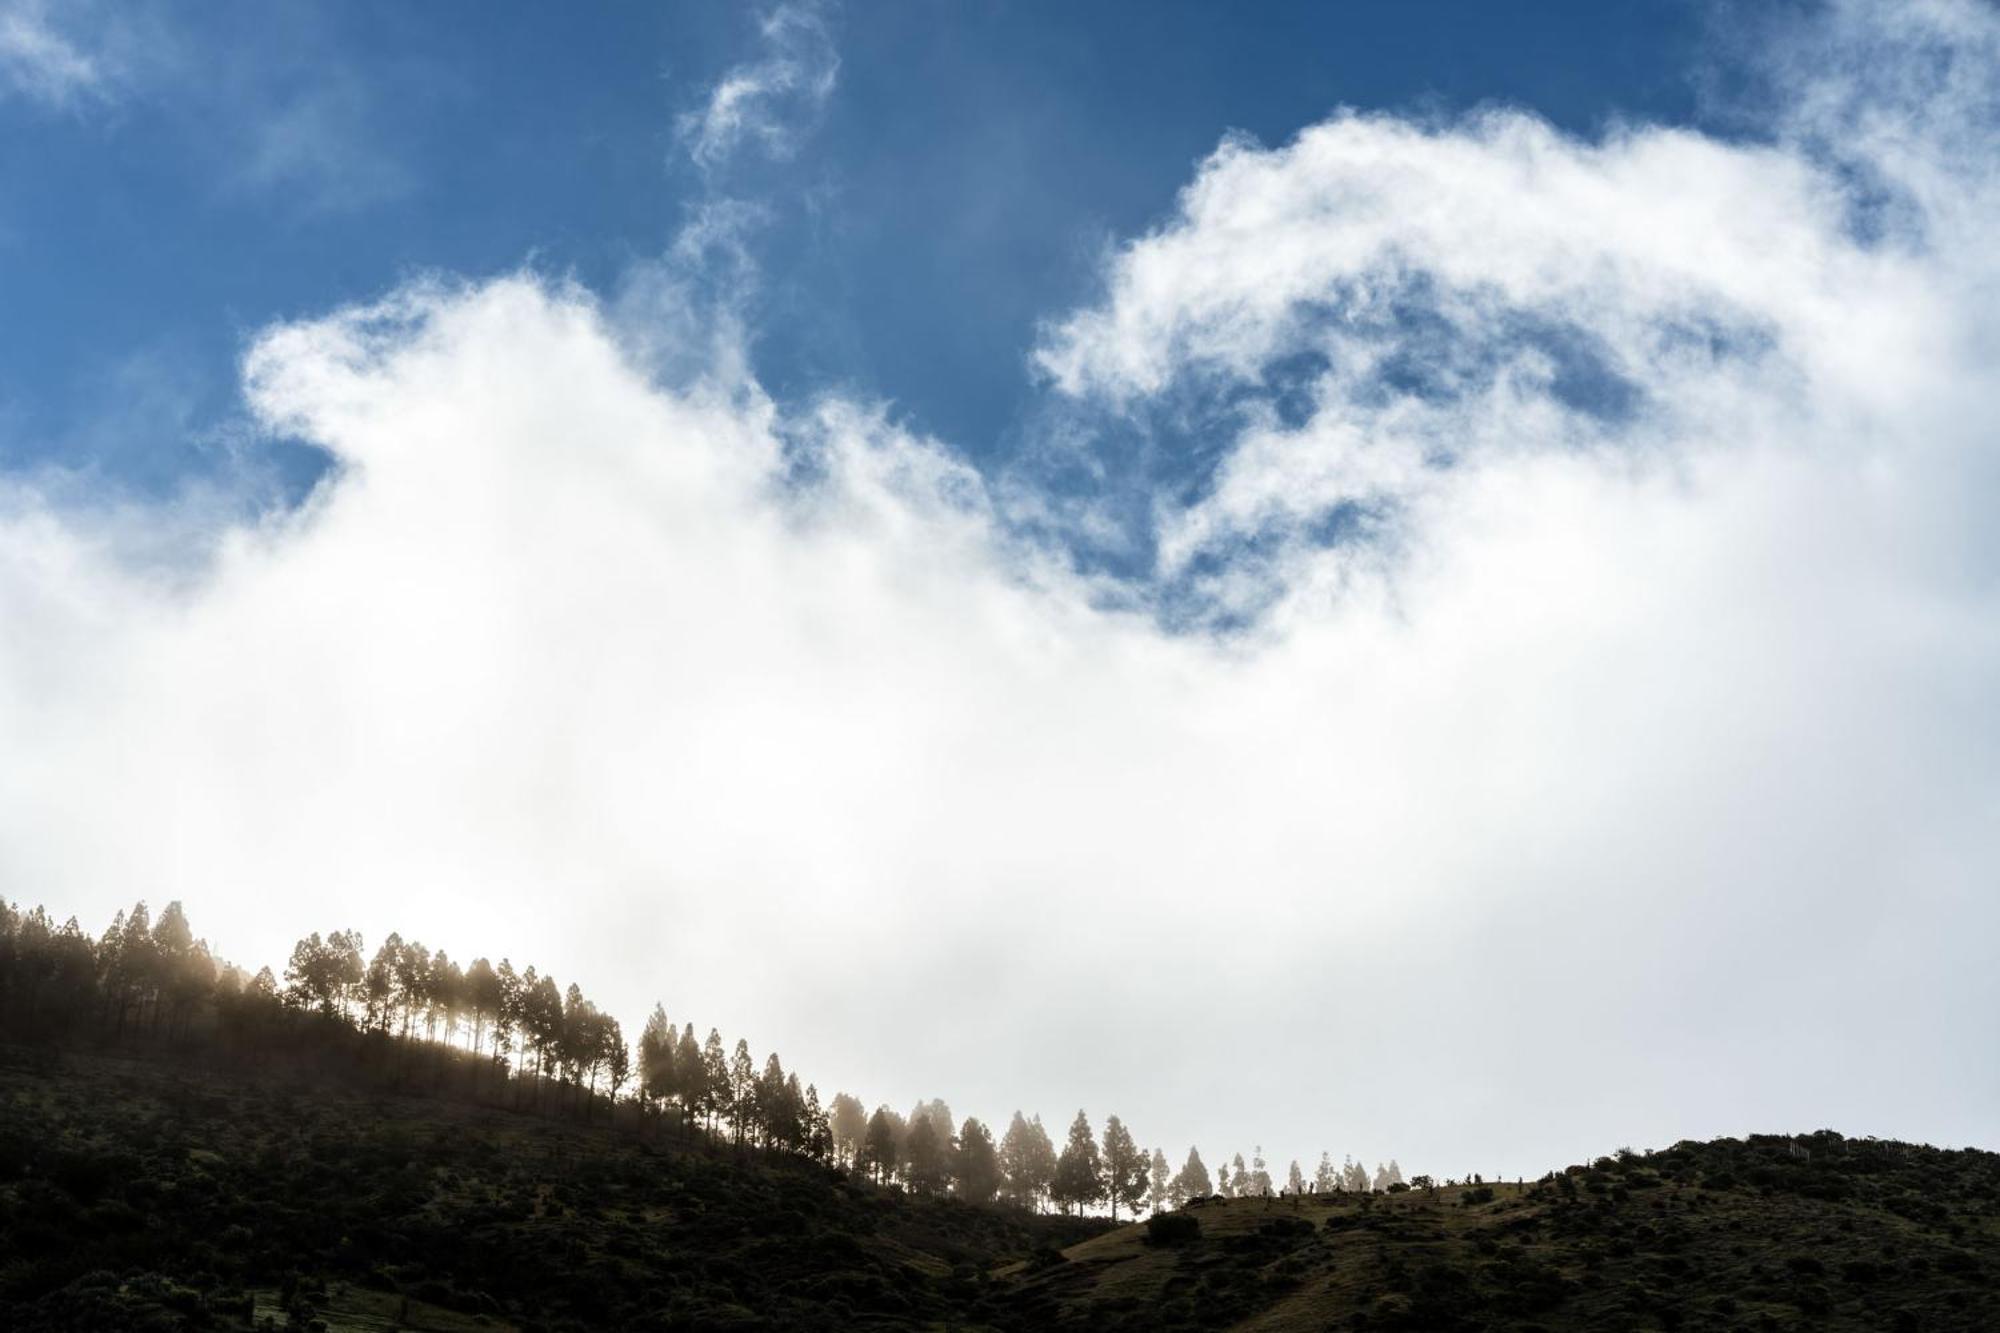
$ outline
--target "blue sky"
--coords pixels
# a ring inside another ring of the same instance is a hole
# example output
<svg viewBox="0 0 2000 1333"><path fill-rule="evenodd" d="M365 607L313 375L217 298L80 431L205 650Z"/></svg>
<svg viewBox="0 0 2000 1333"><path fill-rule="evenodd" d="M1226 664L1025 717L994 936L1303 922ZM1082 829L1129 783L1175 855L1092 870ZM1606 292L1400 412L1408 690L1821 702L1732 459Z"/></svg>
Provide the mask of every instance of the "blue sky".
<svg viewBox="0 0 2000 1333"><path fill-rule="evenodd" d="M1025 366L1037 321L1090 295L1102 248L1161 219L1195 163L1230 129L1276 144L1338 106L1447 114L1490 102L1527 105L1559 125L1590 134L1614 116L1686 121L1698 103L1688 61L1707 35L1700 6L1645 0L1635 3L1370 3L1259 7L1254 16L1212 5L967 4L946 15L906 5L828 11L839 90L798 127L799 147L780 161L749 152L706 174L681 151L674 126L729 66L758 58L757 7L718 2L570 7L392 4L46 9L48 28L100 52L101 79L57 98L17 91L0 102L0 306L0 460L85 466L151 492L240 458L219 446L237 412L236 365L251 334L266 323L377 295L424 269L485 276L527 264L608 290L634 261L660 252L704 198L754 199L770 211L747 240L761 269L755 359L765 385L784 398L846 385L889 399L909 422L983 461L1009 449L1034 392ZM294 487L315 473L316 454L275 445Z"/></svg>
<svg viewBox="0 0 2000 1333"><path fill-rule="evenodd" d="M1828 0L1818 4L818 5L187 7L0 0L0 889L99 927L134 898L181 899L223 957L279 962L301 930L352 928L534 962L635 1019L655 1002L875 1103L942 1095L963 1114L1115 1112L1171 1154L1397 1157L1408 1172L1527 1174L1628 1143L1814 1127L1990 1146L2000 1134L1998 1040L2000 552L2000 381L2000 11L1985 0ZM1550 1100L1552 1053L1587 1053L1592 1075Z"/></svg>

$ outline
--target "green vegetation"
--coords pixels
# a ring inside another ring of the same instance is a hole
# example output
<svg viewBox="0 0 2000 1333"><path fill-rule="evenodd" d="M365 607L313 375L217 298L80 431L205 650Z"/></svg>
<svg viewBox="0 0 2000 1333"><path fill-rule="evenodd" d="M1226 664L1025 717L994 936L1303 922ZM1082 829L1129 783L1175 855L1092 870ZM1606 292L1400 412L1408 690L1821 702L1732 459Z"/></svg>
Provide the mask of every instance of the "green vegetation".
<svg viewBox="0 0 2000 1333"><path fill-rule="evenodd" d="M1818 1135L1725 1140L1607 1158L1532 1182L1445 1182L1323 1157L1310 1179L1294 1161L1278 1194L1261 1148L1210 1173L1193 1149L1178 1172L1109 1116L1100 1142L1079 1110L1059 1154L1039 1119L1016 1113L1003 1137L932 1098L905 1116L840 1093L825 1104L781 1064L650 1016L634 1051L576 987L480 960L466 968L391 935L367 966L352 931L300 941L283 983L215 961L173 903L154 923L141 904L98 939L0 902L0 1327L11 1329L626 1329L796 1328L1137 1329L1986 1329L2000 1327L2000 1156ZM1147 1220L1123 1227L1082 1213L1096 1206Z"/></svg>
<svg viewBox="0 0 2000 1333"><path fill-rule="evenodd" d="M434 1098L369 1091L286 1067L191 1069L186 1064L69 1054L22 1059L0 1069L0 1325L15 1330L277 1327L539 1328L922 1327L967 1321L1004 1323L1004 1290L987 1276L994 1268L1089 1237L1109 1224L909 1195L794 1156L663 1133L652 1137Z"/></svg>
<svg viewBox="0 0 2000 1333"><path fill-rule="evenodd" d="M1934 1330L2000 1328L2000 1157L1821 1134L1682 1144L1653 1154L1624 1154L1524 1185L1417 1186L1392 1192L1196 1202L1182 1213L1195 1227L1155 1219L1072 1246L1061 1263L1013 1270L1010 1314L1026 1327L1153 1330L1180 1328L1437 1330L1768 1329Z"/></svg>

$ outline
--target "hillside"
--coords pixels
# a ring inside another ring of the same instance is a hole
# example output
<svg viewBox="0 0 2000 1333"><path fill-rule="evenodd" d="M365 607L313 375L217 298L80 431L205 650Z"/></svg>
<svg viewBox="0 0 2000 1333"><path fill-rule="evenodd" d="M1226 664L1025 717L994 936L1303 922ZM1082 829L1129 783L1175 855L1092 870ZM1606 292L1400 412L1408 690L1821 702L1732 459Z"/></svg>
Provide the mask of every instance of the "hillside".
<svg viewBox="0 0 2000 1333"><path fill-rule="evenodd" d="M1146 1225L1128 1227L1072 1246L1063 1264L1013 1276L1012 1309L1043 1325L1107 1330L1222 1326L1271 1332L1314 1329L2000 1329L2000 1157L1822 1135L1681 1144L1663 1152L1606 1159L1542 1183L1446 1187L1389 1194L1205 1202L1184 1211L1200 1234L1174 1243L1151 1243Z"/></svg>
<svg viewBox="0 0 2000 1333"><path fill-rule="evenodd" d="M730 1149L422 1097L388 1095L270 1070L248 1074L70 1054L25 1060L18 1054L0 1073L0 1326L12 1329L245 1328L294 1310L333 1329L923 1327L981 1319L995 1287L984 1275L1005 1262L1091 1236L1106 1224L907 1197L795 1157Z"/></svg>
<svg viewBox="0 0 2000 1333"><path fill-rule="evenodd" d="M1693 1144L1599 1163L1538 1184L1418 1189L1388 1195L1200 1202L1165 1223L1124 1227L908 1197L809 1162L409 1095L390 1095L283 1073L11 1051L0 1076L0 1322L13 1329L322 1327L352 1329L1241 1327L1247 1329L2000 1328L2000 1156L1817 1136Z"/></svg>

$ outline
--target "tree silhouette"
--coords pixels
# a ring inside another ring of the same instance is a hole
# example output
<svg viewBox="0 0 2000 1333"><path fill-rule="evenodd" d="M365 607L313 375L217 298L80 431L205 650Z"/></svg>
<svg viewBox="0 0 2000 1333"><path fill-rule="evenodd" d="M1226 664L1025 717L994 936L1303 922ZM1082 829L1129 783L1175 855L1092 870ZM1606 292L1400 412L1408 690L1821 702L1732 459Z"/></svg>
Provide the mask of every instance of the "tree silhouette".
<svg viewBox="0 0 2000 1333"><path fill-rule="evenodd" d="M1012 1201L1030 1210L1039 1210L1052 1189L1056 1165L1056 1151L1037 1114L1031 1121L1016 1110L1000 1148L1000 1162L1005 1192Z"/></svg>
<svg viewBox="0 0 2000 1333"><path fill-rule="evenodd" d="M725 1089L726 1113L731 1123L735 1141L740 1144L744 1141L745 1135L755 1118L755 1067L746 1039L739 1039L728 1063Z"/></svg>
<svg viewBox="0 0 2000 1333"><path fill-rule="evenodd" d="M1112 1220L1116 1222L1121 1204L1134 1216L1146 1195L1149 1177L1149 1157L1138 1146L1118 1116L1112 1115L1107 1118L1104 1132L1101 1171L1104 1197L1109 1199Z"/></svg>
<svg viewBox="0 0 2000 1333"><path fill-rule="evenodd" d="M663 1112L666 1103L676 1091L675 1058L678 1047L678 1035L660 1004L656 1003L642 1030L639 1045L638 1092L642 1107L650 1114L657 1115Z"/></svg>
<svg viewBox="0 0 2000 1333"><path fill-rule="evenodd" d="M954 1187L958 1196L966 1201L979 1204L989 1203L996 1195L1002 1182L998 1151L988 1128L976 1118L967 1117L960 1130L952 1167Z"/></svg>
<svg viewBox="0 0 2000 1333"><path fill-rule="evenodd" d="M708 1079L705 1051L697 1041L693 1024L688 1022L684 1027L679 1039L674 1062L674 1094L680 1103L684 1130L691 1131L700 1115Z"/></svg>
<svg viewBox="0 0 2000 1333"><path fill-rule="evenodd" d="M1172 1190L1171 1168L1163 1151L1157 1148L1151 1153L1147 1199L1150 1213L1159 1213L1170 1205Z"/></svg>
<svg viewBox="0 0 2000 1333"><path fill-rule="evenodd" d="M267 966L253 974L216 959L176 901L153 917L143 900L120 912L95 940L71 918L57 929L44 908L25 910L0 898L0 1039L68 1040L80 1032L96 1043L168 1049L195 1043L261 1060L274 1053L404 1087L419 1073L434 1092L554 1114L647 1128L675 1108L683 1133L727 1136L743 1151L794 1154L846 1167L876 1182L983 1206L997 1197L1038 1212L1053 1203L1071 1214L1108 1202L1114 1220L1149 1202L1155 1212L1209 1191L1207 1172L1195 1150L1178 1174L1170 1174L1164 1153L1141 1151L1118 1116L1107 1117L1101 1148L1080 1110L1059 1156L1039 1118L1015 1112L1000 1143L977 1116L955 1124L943 1098L919 1101L906 1119L884 1105L867 1115L859 1098L840 1092L828 1104L772 1051L757 1073L746 1038L728 1056L717 1028L698 1044L692 1022L677 1030L659 1004L647 1015L636 1044L627 1044L620 1021L596 1007L577 982L562 987L547 973L481 958L462 968L446 954L391 931L365 963L358 931L315 932L295 942L280 978ZM1401 1180L1394 1161L1377 1171L1378 1187ZM1247 1190L1254 1178L1237 1157L1234 1183ZM1348 1170L1368 1189L1368 1174L1350 1160Z"/></svg>
<svg viewBox="0 0 2000 1333"><path fill-rule="evenodd" d="M857 1166L878 1184L885 1183L895 1170L899 1162L898 1131L893 1119L894 1115L886 1106L880 1106L870 1117L862 1143Z"/></svg>
<svg viewBox="0 0 2000 1333"><path fill-rule="evenodd" d="M920 1114L912 1117L903 1145L903 1178L907 1187L913 1192L926 1195L934 1195L941 1192L948 1180L948 1147L940 1142L929 1114Z"/></svg>
<svg viewBox="0 0 2000 1333"><path fill-rule="evenodd" d="M1252 1197L1268 1197L1274 1193L1274 1185L1263 1156L1261 1144L1253 1149L1252 1171L1249 1192Z"/></svg>
<svg viewBox="0 0 2000 1333"><path fill-rule="evenodd" d="M1085 1112L1080 1109L1071 1126L1066 1144L1058 1158L1050 1191L1051 1197L1063 1212L1069 1213L1081 1210L1105 1198L1106 1187L1101 1158Z"/></svg>
<svg viewBox="0 0 2000 1333"><path fill-rule="evenodd" d="M836 1159L852 1169L858 1165L862 1141L868 1130L868 1115L860 1098L841 1091L833 1099L830 1117L830 1132Z"/></svg>
<svg viewBox="0 0 2000 1333"><path fill-rule="evenodd" d="M1173 1187L1175 1205L1179 1206L1190 1199L1206 1197L1215 1192L1207 1169L1200 1156L1197 1148L1191 1147L1184 1165L1176 1176Z"/></svg>

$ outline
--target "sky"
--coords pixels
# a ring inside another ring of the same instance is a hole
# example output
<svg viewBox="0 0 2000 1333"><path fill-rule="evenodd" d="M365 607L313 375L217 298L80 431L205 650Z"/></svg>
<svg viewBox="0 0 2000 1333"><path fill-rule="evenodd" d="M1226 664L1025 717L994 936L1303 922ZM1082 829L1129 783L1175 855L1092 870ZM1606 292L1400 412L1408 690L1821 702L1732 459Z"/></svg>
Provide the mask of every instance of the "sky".
<svg viewBox="0 0 2000 1333"><path fill-rule="evenodd" d="M875 1105L943 1096L961 1116L1117 1114L1169 1155L1396 1158L1407 1173L1529 1175L1626 1144L1820 1128L1955 1144L2000 1142L2000 988L1988 955L1999 921L2000 421L2000 11L1985 0L1799 3L1184 5L745 6L162 5L0 1L0 893L101 928L121 905L178 899L222 955L276 966L302 932L349 927L553 970L635 1026L652 1002Z"/></svg>

